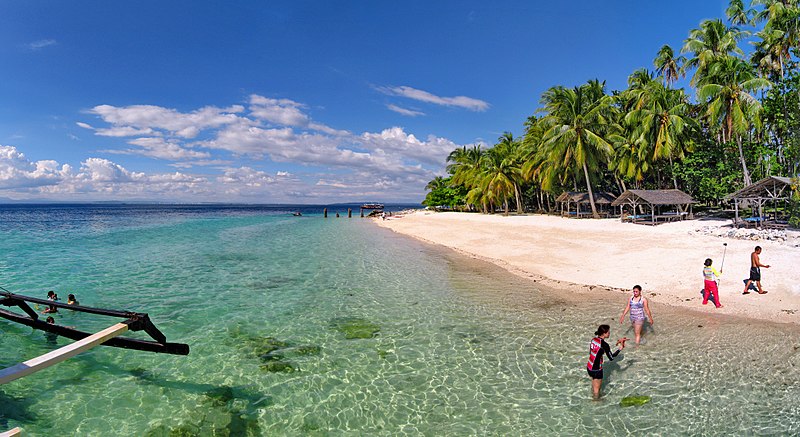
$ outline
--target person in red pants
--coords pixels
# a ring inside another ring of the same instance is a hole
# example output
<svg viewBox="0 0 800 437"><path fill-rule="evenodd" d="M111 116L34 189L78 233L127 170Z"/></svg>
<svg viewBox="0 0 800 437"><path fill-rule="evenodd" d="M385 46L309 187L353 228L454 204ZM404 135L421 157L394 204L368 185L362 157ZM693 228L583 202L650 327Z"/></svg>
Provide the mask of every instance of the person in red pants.
<svg viewBox="0 0 800 437"><path fill-rule="evenodd" d="M704 294L703 305L707 305L710 295L713 295L713 300L717 308L723 307L720 302L717 282L722 273L718 271L712 266L712 259L708 258L704 263L703 273L704 281L704 288L705 292Z"/></svg>

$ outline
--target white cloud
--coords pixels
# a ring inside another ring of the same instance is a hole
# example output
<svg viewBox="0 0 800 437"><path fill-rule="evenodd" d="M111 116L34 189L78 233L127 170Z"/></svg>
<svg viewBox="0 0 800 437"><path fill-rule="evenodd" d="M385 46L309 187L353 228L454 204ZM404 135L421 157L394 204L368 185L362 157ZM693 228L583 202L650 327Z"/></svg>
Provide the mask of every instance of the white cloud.
<svg viewBox="0 0 800 437"><path fill-rule="evenodd" d="M366 132L361 135L360 140L365 147L374 150L393 155L401 156L408 161L417 161L433 165L443 164L447 155L459 146L448 139L431 136L425 141L421 141L412 134L407 134L401 127L393 127L378 133L372 133Z"/></svg>
<svg viewBox="0 0 800 437"><path fill-rule="evenodd" d="M250 97L250 112L255 118L268 121L278 125L304 127L308 126L310 118L300 110L305 106L288 99L273 99L253 94Z"/></svg>
<svg viewBox="0 0 800 437"><path fill-rule="evenodd" d="M139 154L145 156L162 159L171 160L202 159L207 159L211 157L211 153L193 150L182 147L176 142L166 140L160 137L146 137L139 138L129 141L129 144L140 146L142 149L129 149L128 152L132 154Z"/></svg>
<svg viewBox="0 0 800 437"><path fill-rule="evenodd" d="M167 165L177 168L182 168L186 169L194 167L213 166L226 166L230 165L232 161L228 160L216 159L199 159L201 160L196 160L181 162L176 162Z"/></svg>
<svg viewBox="0 0 800 437"><path fill-rule="evenodd" d="M36 51L44 48L49 46L56 45L58 41L51 39L44 39L32 42L27 45L28 49Z"/></svg>
<svg viewBox="0 0 800 437"><path fill-rule="evenodd" d="M57 184L70 174L71 170L70 166L66 165L59 167L57 162L50 160L45 160L33 162L28 160L23 153L19 152L14 146L6 146L0 145L0 190L40 187L48 185L53 185Z"/></svg>
<svg viewBox="0 0 800 437"><path fill-rule="evenodd" d="M135 105L124 107L116 107L109 105L98 105L87 112L97 115L104 121L110 124L115 128L128 128L148 130L162 130L169 134L184 138L194 138L202 129L217 128L223 125L239 121L241 120L236 114L244 110L243 106L237 105L226 108L219 108L212 106L208 106L189 113L181 113L175 110L151 105Z"/></svg>
<svg viewBox="0 0 800 437"><path fill-rule="evenodd" d="M402 115L413 117L425 115L425 113L418 111L413 110L400 107L393 104L388 104L386 107L390 110L398 113Z"/></svg>
<svg viewBox="0 0 800 437"><path fill-rule="evenodd" d="M95 134L99 136L118 137L126 137L144 135L151 135L158 134L149 128L140 129L128 126L121 126L119 127L115 127L103 129L96 129Z"/></svg>
<svg viewBox="0 0 800 437"><path fill-rule="evenodd" d="M427 182L443 171L446 156L459 145L448 139L432 135L420 138L400 127L357 133L336 129L312 119L306 112L306 104L286 99L274 99L253 94L248 97L247 107L236 105L226 107L208 106L186 112L153 105L112 106L99 104L87 112L98 117L94 122L79 121L75 124L103 139L102 153L120 156L142 156L161 161L179 171L173 173L131 170L122 163L101 157L89 157L80 162L77 169L51 161L30 162L14 148L3 148L0 154L0 194L18 198L23 195L33 198L55 198L59 200L143 199L174 200L276 202L291 202L301 198L308 202L421 199ZM389 105L413 113L419 111Z"/></svg>
<svg viewBox="0 0 800 437"><path fill-rule="evenodd" d="M242 167L238 168L230 168L225 170L223 175L216 178L221 182L227 184L242 184L249 187L259 187L265 185L274 183L275 179L262 171L255 170L249 167Z"/></svg>
<svg viewBox="0 0 800 437"><path fill-rule="evenodd" d="M389 95L405 97L415 100L438 105L453 107L459 107L474 111L481 112L486 110L490 107L489 103L482 100L464 96L446 97L441 97L425 91L406 86L398 86L396 87L378 87L377 89L385 94Z"/></svg>

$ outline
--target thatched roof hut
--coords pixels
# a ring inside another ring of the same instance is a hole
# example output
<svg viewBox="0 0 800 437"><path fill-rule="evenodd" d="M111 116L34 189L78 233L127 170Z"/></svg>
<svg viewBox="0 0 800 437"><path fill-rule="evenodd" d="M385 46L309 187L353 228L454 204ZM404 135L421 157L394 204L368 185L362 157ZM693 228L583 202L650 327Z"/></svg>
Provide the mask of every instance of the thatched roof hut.
<svg viewBox="0 0 800 437"><path fill-rule="evenodd" d="M556 198L556 202L560 204L561 210L561 214L567 216L578 217L591 215L591 211L590 198L588 192L565 192ZM615 200L615 196L609 193L603 192L595 192L593 195L596 206L602 215L607 215L611 204Z"/></svg>
<svg viewBox="0 0 800 437"><path fill-rule="evenodd" d="M777 211L777 203L780 201L784 203L788 202L792 194L791 189L791 180L787 177L770 176L741 189L725 197L725 200L734 200L735 212L734 225L737 227L744 222L739 218L739 208L740 204L752 204L754 212L758 213L757 218L754 215L752 223L758 226L766 224L770 227L770 223L765 216L763 207L771 201L774 207ZM773 217L773 223L779 225L783 225L783 223L776 223L779 217Z"/></svg>
<svg viewBox="0 0 800 437"><path fill-rule="evenodd" d="M680 190L674 189L666 190L628 190L621 194L612 204L612 206L618 206L622 209L626 206L630 206L632 212L631 221L639 223L650 224L657 224L665 221L680 220L686 218L692 218L691 205L697 202L688 194ZM650 211L650 215L636 215L637 207L649 207ZM664 207L668 206L672 207L677 211L671 211L663 212ZM626 217L622 214L623 221Z"/></svg>

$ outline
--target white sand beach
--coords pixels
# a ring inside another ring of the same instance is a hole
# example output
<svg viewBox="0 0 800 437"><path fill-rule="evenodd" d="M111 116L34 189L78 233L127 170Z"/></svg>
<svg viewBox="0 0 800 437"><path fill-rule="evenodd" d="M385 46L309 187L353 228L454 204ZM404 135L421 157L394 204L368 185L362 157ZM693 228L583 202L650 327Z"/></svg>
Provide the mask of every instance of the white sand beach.
<svg viewBox="0 0 800 437"><path fill-rule="evenodd" d="M706 311L788 323L800 323L800 232L787 231L787 241L745 240L715 236L697 231L729 226L730 220L706 219L667 223L656 226L645 226L621 222L617 219L583 220L541 215L504 216L467 213L418 211L374 221L379 225L420 240L454 249L465 254L497 264L515 273L556 288L589 294L598 286L627 293L633 285L640 284L648 298L654 302ZM712 304L703 307L700 293L703 283L701 272L705 258L712 258L718 270L721 266L724 248L723 243L728 243L720 286L720 299L724 307L717 310ZM771 268L762 268L762 286L768 293L743 295L743 279L748 277L751 253L757 244L764 248L760 259Z"/></svg>

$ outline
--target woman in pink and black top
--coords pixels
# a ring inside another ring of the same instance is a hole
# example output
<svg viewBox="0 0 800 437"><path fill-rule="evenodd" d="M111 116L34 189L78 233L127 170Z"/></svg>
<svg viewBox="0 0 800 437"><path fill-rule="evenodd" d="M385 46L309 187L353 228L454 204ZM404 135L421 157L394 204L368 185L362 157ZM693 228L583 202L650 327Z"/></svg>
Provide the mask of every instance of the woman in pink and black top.
<svg viewBox="0 0 800 437"><path fill-rule="evenodd" d="M618 349L612 353L609 344L604 340L610 337L610 326L605 324L599 326L595 334L595 338L592 339L589 346L590 354L587 366L588 375L592 378L592 391L594 399L599 399L603 376L603 371L602 366L605 354L611 362L624 348L627 337L617 341Z"/></svg>

